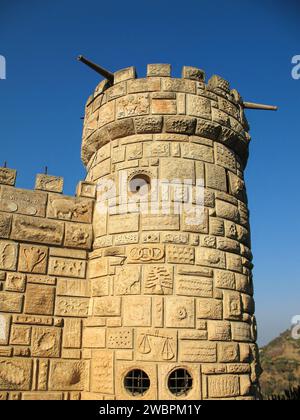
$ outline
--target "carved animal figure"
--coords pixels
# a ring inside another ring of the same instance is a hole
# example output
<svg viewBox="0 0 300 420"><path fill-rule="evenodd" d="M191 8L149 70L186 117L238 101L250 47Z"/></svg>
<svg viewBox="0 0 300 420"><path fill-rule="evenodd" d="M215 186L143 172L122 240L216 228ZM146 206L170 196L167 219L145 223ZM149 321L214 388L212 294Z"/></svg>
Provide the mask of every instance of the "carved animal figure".
<svg viewBox="0 0 300 420"><path fill-rule="evenodd" d="M70 219L73 217L77 218L78 216L83 214L87 212L88 210L87 205L83 203L77 203L66 199L60 198L58 199L54 199L51 204L54 211L54 216L58 218L64 218Z"/></svg>

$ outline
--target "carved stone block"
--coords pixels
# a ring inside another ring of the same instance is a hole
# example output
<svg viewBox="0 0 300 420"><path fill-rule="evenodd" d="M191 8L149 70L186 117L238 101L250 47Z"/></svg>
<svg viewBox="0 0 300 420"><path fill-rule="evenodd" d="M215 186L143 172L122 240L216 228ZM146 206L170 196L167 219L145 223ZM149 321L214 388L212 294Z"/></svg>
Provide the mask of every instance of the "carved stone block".
<svg viewBox="0 0 300 420"><path fill-rule="evenodd" d="M244 322L232 322L231 325L232 335L232 339L236 341L249 342L253 341L252 340L251 333L251 328L249 324Z"/></svg>
<svg viewBox="0 0 300 420"><path fill-rule="evenodd" d="M179 360L186 362L216 362L216 343L210 343L198 340L181 340L179 344Z"/></svg>
<svg viewBox="0 0 300 420"><path fill-rule="evenodd" d="M18 250L18 246L16 243L5 241L0 241L0 269L7 270L16 270L17 256Z"/></svg>
<svg viewBox="0 0 300 420"><path fill-rule="evenodd" d="M91 369L91 391L94 392L106 394L114 394L114 382L113 378L114 372L114 358L113 351L107 350L94 350L92 354Z"/></svg>
<svg viewBox="0 0 300 420"><path fill-rule="evenodd" d="M151 326L151 298L149 297L142 296L137 299L133 296L123 296L123 320L124 326Z"/></svg>
<svg viewBox="0 0 300 420"><path fill-rule="evenodd" d="M6 314L0 314L0 345L7 345L9 340L10 327L11 321L11 316Z"/></svg>
<svg viewBox="0 0 300 420"><path fill-rule="evenodd" d="M18 293L8 292L0 292L0 312L19 313L21 313L23 304L23 296Z"/></svg>
<svg viewBox="0 0 300 420"><path fill-rule="evenodd" d="M239 292L231 291L227 291L227 290L223 292L224 315L224 319L240 319L242 314L241 299L240 293Z"/></svg>
<svg viewBox="0 0 300 420"><path fill-rule="evenodd" d="M104 348L106 344L106 332L104 328L98 327L85 327L83 330L82 344L84 348Z"/></svg>
<svg viewBox="0 0 300 420"><path fill-rule="evenodd" d="M140 294L141 284L141 267L137 266L123 266L120 270L115 277L114 284L115 290L115 294L120 295Z"/></svg>
<svg viewBox="0 0 300 420"><path fill-rule="evenodd" d="M26 359L10 359L0 358L0 390L7 390L5 391L14 390L30 390L31 385L32 369L32 360Z"/></svg>
<svg viewBox="0 0 300 420"><path fill-rule="evenodd" d="M196 314L197 318L204 319L222 319L222 301L215 299L197 299L196 302Z"/></svg>
<svg viewBox="0 0 300 420"><path fill-rule="evenodd" d="M23 243L20 247L19 267L19 271L27 272L32 273L38 273L45 274L47 269L47 264L48 248L28 245L23 245Z"/></svg>
<svg viewBox="0 0 300 420"><path fill-rule="evenodd" d="M88 312L88 308L89 302L88 298L72 297L57 297L56 300L55 315L60 316L66 316L83 317L87 316Z"/></svg>
<svg viewBox="0 0 300 420"><path fill-rule="evenodd" d="M177 354L177 332L165 329L156 330L146 329L138 329L137 339L136 354L137 360L150 361L168 361L176 360Z"/></svg>
<svg viewBox="0 0 300 420"><path fill-rule="evenodd" d="M239 359L239 351L238 344L234 343L218 343L218 361L221 362L237 362Z"/></svg>
<svg viewBox="0 0 300 420"><path fill-rule="evenodd" d="M177 295L199 296L204 297L212 297L213 293L213 284L212 279L194 275L183 275L181 276L176 276L176 291Z"/></svg>
<svg viewBox="0 0 300 420"><path fill-rule="evenodd" d="M66 277L85 278L86 268L86 262L81 260L73 259L68 259L56 257L50 257L49 264L49 274L56 276Z"/></svg>
<svg viewBox="0 0 300 420"><path fill-rule="evenodd" d="M24 310L26 314L31 314L52 315L54 311L54 301L55 291L53 287L49 286L38 285L32 284L28 284L25 297L25 306Z"/></svg>
<svg viewBox="0 0 300 420"><path fill-rule="evenodd" d="M8 185L10 186L14 186L16 181L16 170L2 167L0 169L0 184Z"/></svg>
<svg viewBox="0 0 300 420"><path fill-rule="evenodd" d="M167 262L171 263L184 264L193 264L194 262L194 253L195 249L193 247L183 246L171 245L167 245L166 249L167 255Z"/></svg>
<svg viewBox="0 0 300 420"><path fill-rule="evenodd" d="M40 192L35 192L28 190L23 190L10 187L1 187L0 192L0 210L12 213L19 213L24 214L30 216L37 216L44 217L45 213L47 198L47 194Z"/></svg>
<svg viewBox="0 0 300 420"><path fill-rule="evenodd" d="M238 396L240 391L239 386L239 377L236 375L211 375L207 377L207 382L208 396L211 398L233 397Z"/></svg>
<svg viewBox="0 0 300 420"><path fill-rule="evenodd" d="M58 360L51 360L50 364L49 385L49 390L62 390L79 391L84 389L84 385L86 377L86 366L84 361Z"/></svg>
<svg viewBox="0 0 300 420"><path fill-rule="evenodd" d="M164 265L158 266L160 265L153 265L144 267L143 288L145 294L172 294L173 288L173 277L172 268Z"/></svg>
<svg viewBox="0 0 300 420"><path fill-rule="evenodd" d="M26 276L25 274L17 273L8 273L6 279L5 286L5 290L8 291L19 292L23 292L25 291L26 281Z"/></svg>
<svg viewBox="0 0 300 420"><path fill-rule="evenodd" d="M195 261L196 264L210 267L225 268L225 253L221 251L209 248L196 248L196 252Z"/></svg>
<svg viewBox="0 0 300 420"><path fill-rule="evenodd" d="M45 357L60 357L61 334L61 330L59 328L39 327L33 327L32 332L32 346L31 350L32 356Z"/></svg>
<svg viewBox="0 0 300 420"><path fill-rule="evenodd" d="M65 223L65 236L64 245L67 247L85 249L90 249L92 242L92 227L86 224L76 223Z"/></svg>
<svg viewBox="0 0 300 420"><path fill-rule="evenodd" d="M63 337L63 347L66 348L80 348L81 346L81 338L82 326L81 319L71 318L67 318L64 320Z"/></svg>
<svg viewBox="0 0 300 420"><path fill-rule="evenodd" d="M22 326L14 325L11 330L10 340L10 344L15 345L22 345L26 346L30 345L31 333L31 327L26 327Z"/></svg>
<svg viewBox="0 0 300 420"><path fill-rule="evenodd" d="M127 263L158 263L164 261L165 253L163 245L156 244L154 245L134 245L128 246L126 250L127 252Z"/></svg>
<svg viewBox="0 0 300 420"><path fill-rule="evenodd" d="M13 220L12 232L11 236L13 239L31 242L44 243L51 245L61 245L64 231L64 227L63 223L34 217L19 216L15 216Z"/></svg>
<svg viewBox="0 0 300 420"><path fill-rule="evenodd" d="M230 341L231 339L231 332L230 323L227 321L208 321L208 339L210 340L225 341Z"/></svg>
<svg viewBox="0 0 300 420"><path fill-rule="evenodd" d="M77 222L86 223L90 223L92 219L92 201L84 198L74 198L66 196L58 196L54 194L49 194L48 203L47 213L47 217L52 218Z"/></svg>
<svg viewBox="0 0 300 420"><path fill-rule="evenodd" d="M195 324L195 303L193 298L187 297L166 297L166 326L176 328L193 328Z"/></svg>
<svg viewBox="0 0 300 420"><path fill-rule="evenodd" d="M120 349L131 349L133 346L133 333L132 329L126 328L109 328L107 332L107 347L109 348Z"/></svg>
<svg viewBox="0 0 300 420"><path fill-rule="evenodd" d="M0 238L9 238L10 232L11 230L12 216L8 214L2 213L0 213Z"/></svg>
<svg viewBox="0 0 300 420"><path fill-rule="evenodd" d="M121 298L117 297L108 297L104 296L106 297L95 297L94 300L93 311L93 315L98 316L120 316L121 310Z"/></svg>
<svg viewBox="0 0 300 420"><path fill-rule="evenodd" d="M63 189L63 186L64 182L62 177L52 176L44 174L38 174L36 177L35 188L36 190L49 191L49 192L62 193Z"/></svg>

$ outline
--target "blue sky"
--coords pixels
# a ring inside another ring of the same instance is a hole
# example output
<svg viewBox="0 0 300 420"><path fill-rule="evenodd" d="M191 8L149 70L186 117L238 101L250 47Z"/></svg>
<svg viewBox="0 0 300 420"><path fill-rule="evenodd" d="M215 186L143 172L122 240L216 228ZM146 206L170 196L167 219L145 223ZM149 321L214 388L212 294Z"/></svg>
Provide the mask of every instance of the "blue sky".
<svg viewBox="0 0 300 420"><path fill-rule="evenodd" d="M135 64L139 77L145 76L147 63L167 62L172 64L173 76L179 76L183 65L197 66L206 70L208 77L216 73L230 80L232 86L240 91L245 100L274 104L280 107L279 112L248 111L247 116L251 126L252 143L246 176L251 214L256 310L260 343L265 343L289 326L291 317L300 313L299 239L300 235L299 160L300 152L299 131L300 81L291 78L292 57L300 53L300 6L296 0L227 0L153 1L133 0L124 1L78 0L0 0L0 55L5 56L7 63L7 80L0 80L0 164L7 159L9 167L18 169L18 187L33 188L35 175L47 165L51 174L65 176L65 193L74 195L76 183L86 175L80 160L80 149L82 122L85 101L99 80L98 75L76 61L75 57L81 53L112 71Z"/></svg>

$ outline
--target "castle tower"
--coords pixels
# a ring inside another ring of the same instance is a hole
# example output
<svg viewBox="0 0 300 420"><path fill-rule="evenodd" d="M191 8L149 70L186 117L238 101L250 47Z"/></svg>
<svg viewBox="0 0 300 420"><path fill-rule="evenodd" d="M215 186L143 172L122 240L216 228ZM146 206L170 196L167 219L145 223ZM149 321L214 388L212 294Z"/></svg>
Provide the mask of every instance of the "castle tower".
<svg viewBox="0 0 300 420"><path fill-rule="evenodd" d="M115 72L113 84L105 80L98 85L86 106L82 147L82 158L87 170L85 188L97 189L93 223L93 245L88 264L88 279L91 293L88 316L83 321L82 357L89 366L89 376L82 398L151 399L253 399L259 395L258 386L259 365L257 357L253 294L249 223L246 193L243 174L247 161L250 136L241 98L236 90L230 90L229 83L218 76L213 76L206 85L204 71L193 67L183 67L182 78L172 78L168 64L148 64L147 78L137 79L134 66Z"/></svg>

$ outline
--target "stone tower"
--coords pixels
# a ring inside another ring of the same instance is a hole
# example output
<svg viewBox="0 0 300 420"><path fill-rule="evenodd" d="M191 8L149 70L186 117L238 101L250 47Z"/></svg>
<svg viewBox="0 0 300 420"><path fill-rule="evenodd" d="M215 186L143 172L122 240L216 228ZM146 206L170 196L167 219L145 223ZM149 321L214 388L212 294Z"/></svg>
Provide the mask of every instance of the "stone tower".
<svg viewBox="0 0 300 420"><path fill-rule="evenodd" d="M87 102L82 147L82 158L87 167L87 181L99 184L93 222L94 242L89 264L89 276L91 288L90 312L83 331L89 339L82 344L91 362L90 390L96 398L99 393L120 399L135 398L156 399L249 398L256 396L257 379L256 332L251 272L252 264L247 203L243 172L247 162L249 137L247 123L239 94L221 77L213 76L206 85L204 71L193 67L183 67L182 78L171 78L169 65L148 65L147 78L137 79L134 66L115 73L113 87L103 80Z"/></svg>
<svg viewBox="0 0 300 420"><path fill-rule="evenodd" d="M0 167L0 399L254 399L259 397L256 334L251 270L252 263L247 202L243 173L248 157L249 129L243 110L243 101L236 90L230 90L229 83L218 76L213 76L206 85L204 71L193 67L183 67L182 78L172 78L168 64L148 64L146 79L137 79L134 66L115 72L113 83L103 80L86 104L81 157L87 169L87 178L79 183L75 197L61 196L63 181L57 176L37 175L35 191L15 189L15 170Z"/></svg>

